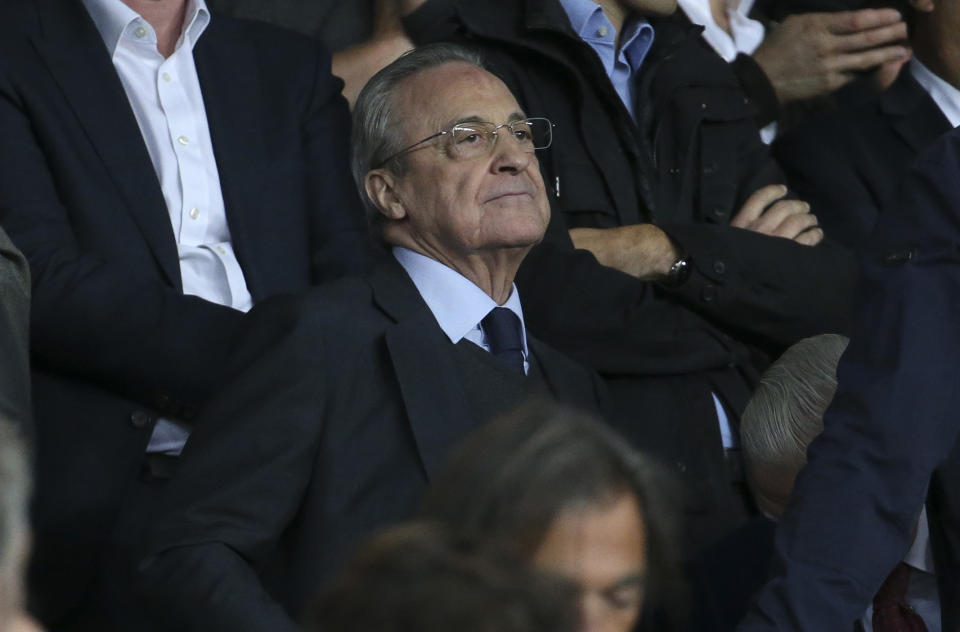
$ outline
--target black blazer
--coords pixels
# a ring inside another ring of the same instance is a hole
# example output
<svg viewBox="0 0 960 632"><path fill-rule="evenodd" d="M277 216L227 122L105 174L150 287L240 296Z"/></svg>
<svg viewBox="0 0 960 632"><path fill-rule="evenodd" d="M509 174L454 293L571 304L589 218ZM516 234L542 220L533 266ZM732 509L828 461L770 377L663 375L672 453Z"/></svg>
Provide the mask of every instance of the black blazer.
<svg viewBox="0 0 960 632"><path fill-rule="evenodd" d="M145 594L173 630L276 632L299 629L290 621L355 542L373 529L409 516L431 477L460 439L484 422L469 408L451 345L400 265L387 261L368 278L346 281L309 293L299 301L271 301L255 309L239 363L250 367L210 404L183 454L181 469L168 488L168 508L152 539L151 555L160 555L145 572ZM561 401L597 412L599 384L590 372L531 337L527 341L552 393Z"/></svg>
<svg viewBox="0 0 960 632"><path fill-rule="evenodd" d="M25 259L9 240L5 232L0 227L0 418L16 425L28 436L31 430L28 340L30 295L29 270Z"/></svg>
<svg viewBox="0 0 960 632"><path fill-rule="evenodd" d="M865 255L857 316L849 347L838 365L838 391L824 418L824 431L808 449L808 463L797 478L790 505L778 527L776 550L785 570L761 592L759 600L742 632L766 630L834 630L860 616L889 572L908 550L919 510L926 499L943 616L942 630L960 630L960 421L960 391L957 387L960 305L960 131L953 131L934 143L920 155L902 181L902 195L882 214Z"/></svg>
<svg viewBox="0 0 960 632"><path fill-rule="evenodd" d="M901 176L918 153L951 129L951 125L930 96L906 68L887 91L863 104L845 107L830 115L810 122L781 138L774 145L775 155L787 174L789 182L801 198L808 201L827 235L848 246L859 250L865 245L881 211L895 201Z"/></svg>
<svg viewBox="0 0 960 632"><path fill-rule="evenodd" d="M178 257L167 209L138 126L100 34L80 2L73 0L8 0L0 10L0 224L29 259L33 280L32 343L37 450L35 582L46 590L34 606L49 624L83 592L131 479L136 475L157 416L189 420L217 381L230 334L242 318L239 312L182 294ZM329 57L311 40L264 25L214 17L194 51L233 243L254 300L304 287L364 266L367 239L362 210L348 171L349 117L340 82L329 74Z"/></svg>

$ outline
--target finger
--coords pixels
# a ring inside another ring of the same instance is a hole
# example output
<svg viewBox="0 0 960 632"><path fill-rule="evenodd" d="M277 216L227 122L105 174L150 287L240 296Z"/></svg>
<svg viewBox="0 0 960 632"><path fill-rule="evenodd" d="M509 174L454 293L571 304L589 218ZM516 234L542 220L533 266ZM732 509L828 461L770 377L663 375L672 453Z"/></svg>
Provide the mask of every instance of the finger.
<svg viewBox="0 0 960 632"><path fill-rule="evenodd" d="M794 239L806 231L812 228L818 224L816 216L810 213L804 213L800 214L793 214L787 217L775 228L769 233L775 236Z"/></svg>
<svg viewBox="0 0 960 632"><path fill-rule="evenodd" d="M854 51L868 49L897 44L902 45L907 39L907 28L905 23L901 22L896 24L838 36L834 36L834 50L841 51Z"/></svg>
<svg viewBox="0 0 960 632"><path fill-rule="evenodd" d="M778 229L790 216L797 215L803 216L809 213L810 208L807 203L797 200L781 200L769 208L756 220L748 227L751 230L765 234L771 235L775 235ZM789 235L791 239L796 233Z"/></svg>
<svg viewBox="0 0 960 632"><path fill-rule="evenodd" d="M765 212L766 208L786 195L788 191L784 185L767 185L754 192L746 201L742 207L732 219L729 225L740 228L746 228Z"/></svg>
<svg viewBox="0 0 960 632"><path fill-rule="evenodd" d="M860 52L843 54L834 56L828 63L830 68L836 72L848 72L868 70L886 63L907 58L910 54L910 49L902 46L894 46L872 49Z"/></svg>
<svg viewBox="0 0 960 632"><path fill-rule="evenodd" d="M838 35L853 33L893 24L902 20L901 14L893 9L865 9L861 10L820 14L829 32Z"/></svg>
<svg viewBox="0 0 960 632"><path fill-rule="evenodd" d="M820 243L824 239L825 234L822 228L818 226L812 226L794 238L794 241L802 245L814 246Z"/></svg>

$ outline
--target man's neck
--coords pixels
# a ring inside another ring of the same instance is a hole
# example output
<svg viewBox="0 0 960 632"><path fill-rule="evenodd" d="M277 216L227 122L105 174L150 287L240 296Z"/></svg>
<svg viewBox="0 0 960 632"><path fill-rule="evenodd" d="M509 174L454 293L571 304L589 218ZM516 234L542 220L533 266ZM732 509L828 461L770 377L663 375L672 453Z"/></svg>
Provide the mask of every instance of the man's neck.
<svg viewBox="0 0 960 632"><path fill-rule="evenodd" d="M158 50L164 57L168 57L174 52L176 44L183 29L186 11L187 0L121 0L128 6L135 11L152 26L157 35L158 45Z"/></svg>

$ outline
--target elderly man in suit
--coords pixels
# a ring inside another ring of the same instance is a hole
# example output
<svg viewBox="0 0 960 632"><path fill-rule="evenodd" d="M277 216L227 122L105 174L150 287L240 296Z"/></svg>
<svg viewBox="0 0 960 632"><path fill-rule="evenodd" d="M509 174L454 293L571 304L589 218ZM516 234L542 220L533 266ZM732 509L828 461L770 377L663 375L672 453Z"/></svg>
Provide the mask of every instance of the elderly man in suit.
<svg viewBox="0 0 960 632"><path fill-rule="evenodd" d="M785 170L791 185L813 205L821 224L829 234L852 248L863 249L879 216L896 198L900 178L914 158L941 136L960 124L960 55L957 51L956 34L960 26L960 5L949 0L895 0L893 4L907 16L914 55L890 88L879 96L863 103L846 106L830 116L803 126L774 144L775 154Z"/></svg>
<svg viewBox="0 0 960 632"><path fill-rule="evenodd" d="M960 292L960 223L957 210L960 206L960 132L952 131L922 153L904 178L899 204L890 207L879 220L864 261L858 313L849 346L838 367L838 392L824 418L824 432L810 444L807 466L801 471L777 533L778 573L759 594L752 611L738 629L744 632L842 630L863 611L896 563L907 553L921 509L926 506L944 630L960 630L960 425L957 418L960 394L956 386L958 337L957 321Z"/></svg>
<svg viewBox="0 0 960 632"><path fill-rule="evenodd" d="M29 270L25 259L10 241L6 233L0 227L0 418L9 419L28 432L30 425L30 402L28 336L30 293Z"/></svg>
<svg viewBox="0 0 960 632"><path fill-rule="evenodd" d="M103 620L103 604L123 604L131 551L152 517L153 502L189 432L193 416L218 381L230 336L250 306L266 296L297 290L366 266L366 238L360 201L348 176L349 114L326 54L313 41L265 25L211 17L202 0L11 0L0 6L0 222L30 263L33 282L31 337L38 480L34 506L36 547L31 576L32 606L51 629L145 629L133 623Z"/></svg>
<svg viewBox="0 0 960 632"><path fill-rule="evenodd" d="M280 632L299 628L292 622L318 584L365 532L411 514L423 490L453 445L475 427L532 396L550 394L567 403L597 411L599 386L592 374L527 334L514 276L527 251L543 237L550 210L535 151L551 144L551 122L527 117L503 83L481 68L475 55L452 45L418 48L377 74L362 92L354 116L354 175L367 198L372 225L393 256L366 278L340 282L297 299L271 301L251 311L251 327L237 363L248 366L205 411L169 490L167 515L155 531L145 568L144 593L172 630Z"/></svg>

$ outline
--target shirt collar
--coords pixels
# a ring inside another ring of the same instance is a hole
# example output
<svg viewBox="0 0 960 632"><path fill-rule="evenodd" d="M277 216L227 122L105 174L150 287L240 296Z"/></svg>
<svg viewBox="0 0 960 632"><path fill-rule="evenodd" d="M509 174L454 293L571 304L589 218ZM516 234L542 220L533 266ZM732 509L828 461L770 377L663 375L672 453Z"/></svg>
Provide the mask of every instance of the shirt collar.
<svg viewBox="0 0 960 632"><path fill-rule="evenodd" d="M567 15L573 29L582 40L590 44L605 43L615 47L616 37L615 29L598 4L592 0L559 0ZM625 57L633 72L637 72L652 44L654 36L654 28L644 19L628 19L625 23L620 51Z"/></svg>
<svg viewBox="0 0 960 632"><path fill-rule="evenodd" d="M903 560L907 565L919 571L934 574L935 570L932 553L930 546L929 529L926 507L924 506L918 519L916 534L911 546Z"/></svg>
<svg viewBox="0 0 960 632"><path fill-rule="evenodd" d="M141 26L149 32L154 43L156 38L152 28L140 15L121 0L82 0L95 25L106 45L109 52L113 56L125 32L129 29ZM191 50L210 22L210 13L204 0L187 0L185 27L177 44L178 49L185 41Z"/></svg>
<svg viewBox="0 0 960 632"><path fill-rule="evenodd" d="M909 63L911 73L936 103L953 127L960 125L960 90L935 74L930 70L914 56Z"/></svg>
<svg viewBox="0 0 960 632"><path fill-rule="evenodd" d="M461 340L471 331L478 328L480 322L497 304L493 299L471 281L454 270L435 260L406 248L393 247L393 255L408 274L445 335L455 344ZM523 313L517 288L513 285L510 297L503 306L514 312L520 320L523 331L524 354L528 351Z"/></svg>

